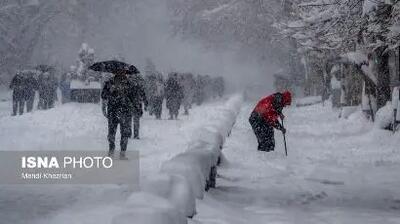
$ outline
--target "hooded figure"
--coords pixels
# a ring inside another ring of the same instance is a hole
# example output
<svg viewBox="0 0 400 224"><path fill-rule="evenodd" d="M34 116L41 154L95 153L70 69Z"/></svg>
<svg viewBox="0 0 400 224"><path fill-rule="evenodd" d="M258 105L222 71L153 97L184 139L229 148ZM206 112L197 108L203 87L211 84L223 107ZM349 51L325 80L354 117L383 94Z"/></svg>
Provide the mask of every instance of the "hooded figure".
<svg viewBox="0 0 400 224"><path fill-rule="evenodd" d="M286 132L285 128L279 123L278 118L284 119L282 111L285 106L291 105L292 97L290 91L286 91L282 93L276 93L266 97L260 100L257 104L250 116L249 121L256 136L258 141L258 150L267 152L274 151L275 144L274 135L274 128L278 129L284 133Z"/></svg>

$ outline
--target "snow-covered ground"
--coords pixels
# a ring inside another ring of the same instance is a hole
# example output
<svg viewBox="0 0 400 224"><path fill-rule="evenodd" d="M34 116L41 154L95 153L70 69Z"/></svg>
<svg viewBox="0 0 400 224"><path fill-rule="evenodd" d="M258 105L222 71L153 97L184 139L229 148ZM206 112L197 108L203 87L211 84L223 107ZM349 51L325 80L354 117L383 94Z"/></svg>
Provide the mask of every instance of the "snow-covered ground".
<svg viewBox="0 0 400 224"><path fill-rule="evenodd" d="M287 224L300 223L309 224L313 223L380 224L389 224L400 223L400 132L394 135L390 132L378 129L364 119L360 113L356 112L347 119L339 119L337 112L333 112L329 106L324 107L320 104L306 107L285 109L288 131L287 135L289 156L284 157L283 139L281 133L275 132L277 146L275 152L271 153L258 152L255 137L247 120L253 105L248 104L243 107L231 136L223 150L225 157L222 167L218 169L217 188L208 192L203 200L198 201L198 214L190 223L212 224L261 223Z"/></svg>
<svg viewBox="0 0 400 224"><path fill-rule="evenodd" d="M115 212L119 204L123 204L131 193L127 187L112 185L46 185L34 186L20 185L16 186L4 185L0 187L0 223L76 223L80 221L87 223L111 223L106 220L113 217L107 214ZM63 105L59 105L53 109L45 111L39 111L14 117L10 117L10 101L4 101L5 107L1 109L0 124L0 140L1 150L76 150L80 151L93 150L102 150L106 152L108 144L106 138L106 121L102 114L100 106L95 104L83 104L71 103ZM141 140L131 140L128 146L128 150L140 150L140 168L141 178L154 175L158 172L162 163L177 154L186 150L190 139L195 135L194 131L214 115L215 108L225 102L225 99L206 104L199 107L194 107L189 116L180 116L179 120L168 120L166 109L161 120L156 120L146 114L141 122ZM117 144L119 141L119 134L117 134ZM83 211L91 211L87 214Z"/></svg>
<svg viewBox="0 0 400 224"><path fill-rule="evenodd" d="M206 193L204 199L197 201L197 214L189 223L213 224L260 223L352 223L400 223L400 134L382 130L365 120L360 112L353 113L348 119L339 119L338 114L328 106L324 107L320 104L298 108L290 108L285 111L288 131L287 135L289 156L284 157L283 140L281 133L276 132L276 151L272 153L256 152L256 140L248 123L248 118L253 105L247 102L242 108L235 126L223 149L224 157L223 164L218 170L217 188ZM29 186L25 185L11 186L2 185L0 189L0 223L111 223L112 215L123 213L127 211L141 213L140 204L149 203L148 198L133 194L125 186L107 185L51 185ZM106 123L99 106L94 104L79 104L71 103L46 111L40 111L15 117L9 117L9 107L2 108L0 119L0 136L1 150L106 150ZM146 115L142 120L141 140L130 141L128 150L140 150L141 179L157 174L162 163L187 149L189 141L197 134L196 130L215 116L217 107L222 104L224 100L193 108L190 116L183 116L177 121L166 120L166 113L163 120L158 121ZM165 207L160 198L154 198L160 207ZM11 105L8 100L4 104Z"/></svg>

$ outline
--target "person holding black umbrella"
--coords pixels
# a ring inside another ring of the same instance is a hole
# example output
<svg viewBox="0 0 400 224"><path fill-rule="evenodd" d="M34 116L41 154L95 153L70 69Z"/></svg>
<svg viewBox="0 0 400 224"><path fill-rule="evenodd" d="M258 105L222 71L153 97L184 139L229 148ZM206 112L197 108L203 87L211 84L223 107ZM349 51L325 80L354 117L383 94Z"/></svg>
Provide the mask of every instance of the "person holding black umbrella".
<svg viewBox="0 0 400 224"><path fill-rule="evenodd" d="M120 159L127 159L126 154L128 140L132 135L132 119L133 109L135 105L135 101L136 95L134 86L127 76L130 74L138 74L139 72L133 65L129 65L122 62L114 61L106 61L93 64L90 68L95 71L106 72L116 74L109 81L105 82L101 95L103 102L103 114L108 120L108 128L109 156L114 156L115 146L115 137L118 124L120 127L121 138L120 143Z"/></svg>

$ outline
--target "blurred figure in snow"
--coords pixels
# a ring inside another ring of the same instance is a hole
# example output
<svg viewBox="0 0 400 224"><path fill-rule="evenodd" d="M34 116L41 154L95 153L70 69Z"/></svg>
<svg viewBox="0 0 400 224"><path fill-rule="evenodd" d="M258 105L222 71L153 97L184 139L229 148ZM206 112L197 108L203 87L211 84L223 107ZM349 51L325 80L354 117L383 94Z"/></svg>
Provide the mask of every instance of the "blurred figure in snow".
<svg viewBox="0 0 400 224"><path fill-rule="evenodd" d="M27 110L27 112L31 112L33 110L33 106L35 97L35 93L38 88L38 83L35 77L34 78L35 72L33 71L23 71L23 73L25 80L24 95L24 99L26 104Z"/></svg>
<svg viewBox="0 0 400 224"><path fill-rule="evenodd" d="M62 96L61 99L62 104L64 104L68 102L70 102L71 90L71 80L72 76L71 73L67 72L68 73L63 73L63 75L61 77L60 84L59 84Z"/></svg>
<svg viewBox="0 0 400 224"><path fill-rule="evenodd" d="M197 75L195 82L195 86L194 101L198 106L202 104L204 102L205 98L205 83L204 76L200 75Z"/></svg>
<svg viewBox="0 0 400 224"><path fill-rule="evenodd" d="M133 128L133 136L135 139L139 139L140 119L143 115L143 103L144 105L144 109L147 110L148 105L148 101L146 97L145 88L145 81L141 75L140 73L136 74L130 75L128 77L132 84L132 87L134 91L135 99L133 102L134 103L132 112Z"/></svg>
<svg viewBox="0 0 400 224"><path fill-rule="evenodd" d="M24 111L24 100L25 102L24 95L25 83L25 79L21 73L22 72L17 72L15 76L13 78L10 84L10 89L14 90L13 91L12 97L13 103L13 107L12 116L16 116L18 112L20 116L21 115L22 115Z"/></svg>
<svg viewBox="0 0 400 224"><path fill-rule="evenodd" d="M276 93L271 95L264 98L259 101L251 114L249 121L256 136L258 141L258 150L267 152L274 151L275 144L274 135L274 127L286 134L286 129L282 126L278 119L280 117L283 121L284 117L282 113L283 108L290 105L292 100L291 92L286 91L282 93Z"/></svg>
<svg viewBox="0 0 400 224"><path fill-rule="evenodd" d="M167 80L165 92L166 96L166 101L167 105L166 105L169 110L170 118L169 117L170 120L175 119L177 119L182 101L183 97L183 90L178 80L178 74L176 73L170 73L168 78Z"/></svg>
<svg viewBox="0 0 400 224"><path fill-rule="evenodd" d="M54 104L57 97L56 91L57 89L57 80L53 74L49 72L45 72L41 74L40 73L38 82L39 96L39 103L38 108L44 110L46 110L54 107Z"/></svg>
<svg viewBox="0 0 400 224"><path fill-rule="evenodd" d="M195 88L196 84L194 79L193 74L189 73L182 73L180 77L180 83L183 89L184 96L183 100L184 114L187 115L189 114L189 109L191 109L194 96L195 92Z"/></svg>
<svg viewBox="0 0 400 224"><path fill-rule="evenodd" d="M151 97L152 103L152 112L156 117L157 120L161 119L162 112L162 108L165 91L164 88L164 81L161 73L157 73L155 82L154 91L152 94L152 99Z"/></svg>

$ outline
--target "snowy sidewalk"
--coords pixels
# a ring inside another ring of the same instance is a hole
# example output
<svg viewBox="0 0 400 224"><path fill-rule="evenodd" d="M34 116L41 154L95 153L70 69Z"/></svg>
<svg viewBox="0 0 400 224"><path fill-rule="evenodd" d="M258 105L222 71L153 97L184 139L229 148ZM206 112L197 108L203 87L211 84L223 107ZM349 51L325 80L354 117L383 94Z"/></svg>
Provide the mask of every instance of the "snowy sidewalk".
<svg viewBox="0 0 400 224"><path fill-rule="evenodd" d="M92 150L107 150L108 143L106 137L107 132L106 119L102 116L100 105L71 103L46 111L39 111L14 117L6 116L0 117L0 136L1 150L75 150L79 151ZM62 222L71 223L71 217L76 221L90 218L93 223L105 223L104 216L109 211L98 209L98 214L87 214L83 217L79 217L80 211L89 209L95 206L100 208L110 204L118 204L125 200L131 194L126 187L111 185L94 186L70 185L49 185L33 186L21 185L19 186L1 186L0 193L0 223L58 223ZM199 107L194 107L189 116L180 116L179 120L167 120L167 110L164 110L163 120L156 120L152 117L145 115L141 122L141 140L130 140L127 150L140 150L140 168L141 178L152 175L158 172L163 162L186 150L190 139L195 135L194 131L214 115L216 106L224 103L226 99L206 104ZM117 142L119 142L119 134L117 134ZM69 216L64 221L63 216Z"/></svg>
<svg viewBox="0 0 400 224"><path fill-rule="evenodd" d="M242 108L235 127L223 150L226 159L218 171L217 188L208 192L203 200L198 200L198 214L190 223L214 224L299 223L309 224L314 223L342 223L383 224L400 223L400 132L393 136L390 132L373 128L359 113L354 114L347 120L340 120L330 107L324 107L317 105L299 108L291 108L285 111L288 131L287 135L289 154L288 159L284 155L282 133L276 132L276 151L272 153L258 152L255 137L248 122L248 117L254 105L248 104Z"/></svg>

